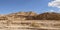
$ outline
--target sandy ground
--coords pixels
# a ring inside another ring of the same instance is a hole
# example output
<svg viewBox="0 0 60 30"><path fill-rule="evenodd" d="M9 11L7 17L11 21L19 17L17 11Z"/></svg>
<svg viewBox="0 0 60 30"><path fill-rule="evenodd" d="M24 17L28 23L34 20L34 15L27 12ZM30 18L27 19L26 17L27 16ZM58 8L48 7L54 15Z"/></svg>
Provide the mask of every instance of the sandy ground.
<svg viewBox="0 0 60 30"><path fill-rule="evenodd" d="M18 20L11 20L13 21L9 20L10 21L5 20L4 21L0 21L0 30L60 30L60 21L50 20L26 20L22 21ZM39 26L41 27L33 27L29 24L34 23L41 25ZM22 23L24 24L21 24Z"/></svg>

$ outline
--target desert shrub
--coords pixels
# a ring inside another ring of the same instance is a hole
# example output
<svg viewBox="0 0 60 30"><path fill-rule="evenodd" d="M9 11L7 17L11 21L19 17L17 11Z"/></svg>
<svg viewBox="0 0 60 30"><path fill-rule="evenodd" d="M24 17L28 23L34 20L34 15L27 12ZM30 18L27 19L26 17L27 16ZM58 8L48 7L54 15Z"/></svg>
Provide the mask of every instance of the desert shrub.
<svg viewBox="0 0 60 30"><path fill-rule="evenodd" d="M34 22L30 24L32 25L30 26L35 27L40 27L40 25Z"/></svg>

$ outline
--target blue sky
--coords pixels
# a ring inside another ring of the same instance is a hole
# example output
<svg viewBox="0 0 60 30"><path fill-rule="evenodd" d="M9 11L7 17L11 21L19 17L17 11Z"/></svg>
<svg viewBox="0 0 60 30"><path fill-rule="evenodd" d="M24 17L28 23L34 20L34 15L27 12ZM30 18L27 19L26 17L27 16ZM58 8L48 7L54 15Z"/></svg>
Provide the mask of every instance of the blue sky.
<svg viewBox="0 0 60 30"><path fill-rule="evenodd" d="M22 12L26 11L24 12L33 11L37 13L42 13L48 11L54 11L52 10L57 11L59 9L55 7L53 8L54 7L50 7L49 8L48 3L52 1L53 0L0 0L0 14L7 14L15 12L19 12L22 11Z"/></svg>

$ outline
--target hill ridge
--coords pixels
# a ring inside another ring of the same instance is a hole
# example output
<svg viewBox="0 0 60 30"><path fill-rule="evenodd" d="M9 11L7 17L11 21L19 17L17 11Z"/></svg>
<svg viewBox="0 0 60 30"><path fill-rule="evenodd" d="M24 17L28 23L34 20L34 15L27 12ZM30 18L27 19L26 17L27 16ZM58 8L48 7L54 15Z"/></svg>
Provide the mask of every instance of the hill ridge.
<svg viewBox="0 0 60 30"><path fill-rule="evenodd" d="M0 14L0 20L60 20L60 13L52 12L47 12L40 14L38 14L34 12L30 11L31 12L21 12L13 13L1 16Z"/></svg>

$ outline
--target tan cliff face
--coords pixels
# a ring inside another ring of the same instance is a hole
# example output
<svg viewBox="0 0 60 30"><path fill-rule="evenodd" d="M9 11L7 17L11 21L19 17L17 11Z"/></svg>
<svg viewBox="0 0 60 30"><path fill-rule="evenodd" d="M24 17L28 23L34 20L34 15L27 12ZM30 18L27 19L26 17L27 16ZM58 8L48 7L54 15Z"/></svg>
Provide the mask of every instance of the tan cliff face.
<svg viewBox="0 0 60 30"><path fill-rule="evenodd" d="M60 20L60 14L58 13L52 12L48 12L40 14L38 14L34 12L16 12L18 13L14 13L6 15L0 15L0 20Z"/></svg>

